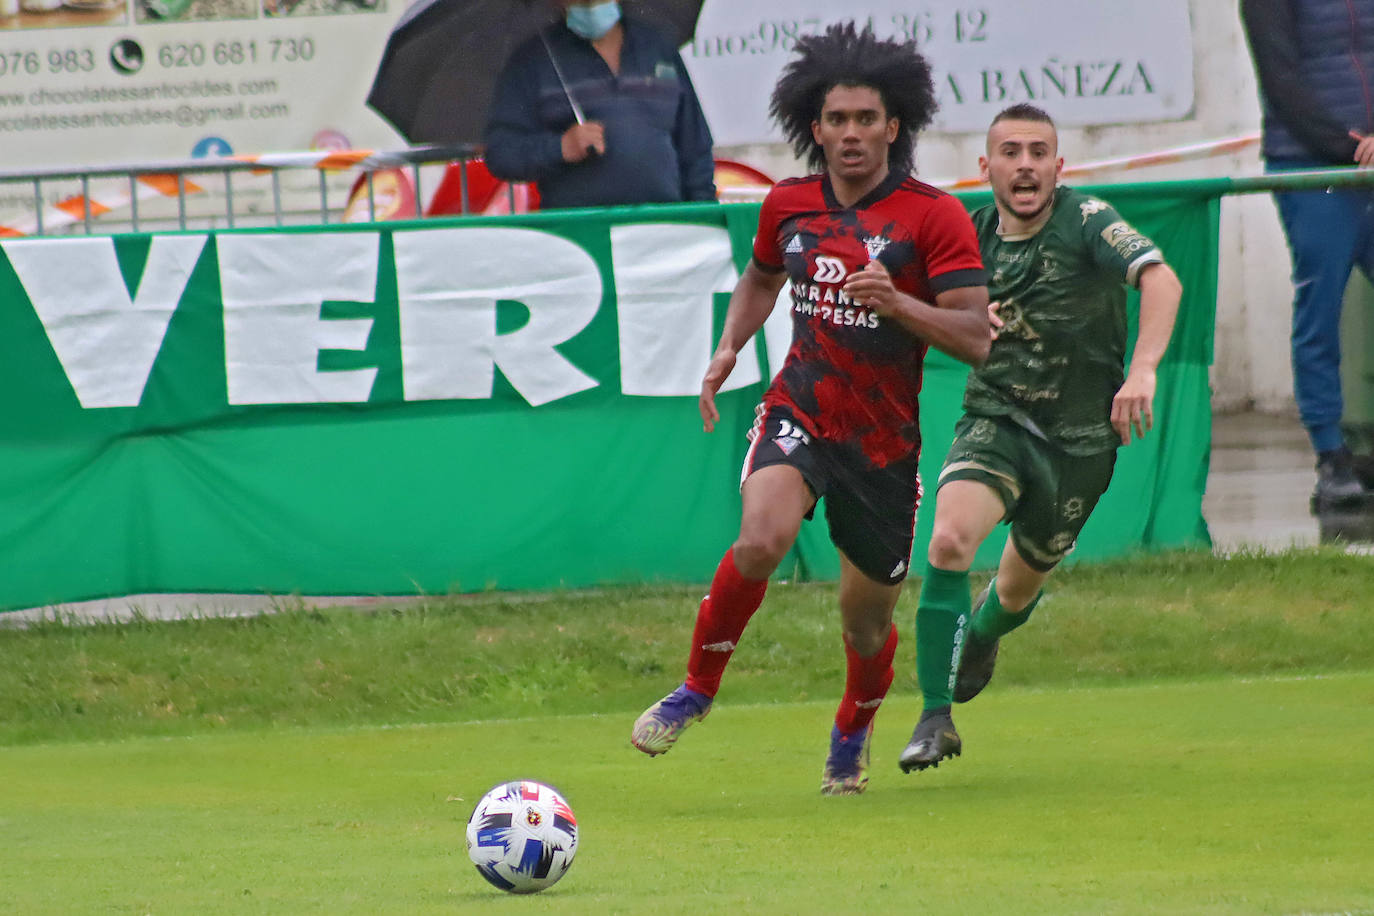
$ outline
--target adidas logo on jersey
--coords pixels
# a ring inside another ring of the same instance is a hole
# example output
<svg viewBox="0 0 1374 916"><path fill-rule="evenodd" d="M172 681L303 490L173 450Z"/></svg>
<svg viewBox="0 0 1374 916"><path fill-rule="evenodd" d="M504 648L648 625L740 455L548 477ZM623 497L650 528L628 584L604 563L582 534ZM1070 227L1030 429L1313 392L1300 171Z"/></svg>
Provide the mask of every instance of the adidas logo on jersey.
<svg viewBox="0 0 1374 916"><path fill-rule="evenodd" d="M803 249L802 243L799 235L794 234L784 250L784 254L798 254L802 253Z"/></svg>

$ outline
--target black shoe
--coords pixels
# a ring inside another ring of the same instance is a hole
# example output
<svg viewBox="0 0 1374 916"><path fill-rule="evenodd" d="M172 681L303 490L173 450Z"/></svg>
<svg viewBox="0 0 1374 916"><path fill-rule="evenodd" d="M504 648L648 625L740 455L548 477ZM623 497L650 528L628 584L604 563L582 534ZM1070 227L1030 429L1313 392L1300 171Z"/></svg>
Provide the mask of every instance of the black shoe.
<svg viewBox="0 0 1374 916"><path fill-rule="evenodd" d="M1374 491L1374 455L1363 455L1357 454L1352 456L1352 468L1356 477L1367 490Z"/></svg>
<svg viewBox="0 0 1374 916"><path fill-rule="evenodd" d="M929 767L937 767L941 760L961 755L962 743L947 708L942 712L928 717L923 717L916 727L910 742L899 757L899 766L904 773Z"/></svg>
<svg viewBox="0 0 1374 916"><path fill-rule="evenodd" d="M962 651L956 674L956 681L953 691L953 700L957 703L966 703L978 695L992 679L1000 640L985 641L977 637L970 626ZM986 601L991 584L976 598L970 618L976 614Z"/></svg>
<svg viewBox="0 0 1374 916"><path fill-rule="evenodd" d="M993 675L999 647L999 640L984 641L970 633L965 643L956 677L956 682L953 692L953 700L957 703L967 703L978 695L989 683Z"/></svg>
<svg viewBox="0 0 1374 916"><path fill-rule="evenodd" d="M1316 514L1332 509L1361 507L1374 496L1362 483L1355 473L1351 453L1348 447L1343 446L1337 449L1319 453L1317 465L1318 480L1310 501L1311 513Z"/></svg>

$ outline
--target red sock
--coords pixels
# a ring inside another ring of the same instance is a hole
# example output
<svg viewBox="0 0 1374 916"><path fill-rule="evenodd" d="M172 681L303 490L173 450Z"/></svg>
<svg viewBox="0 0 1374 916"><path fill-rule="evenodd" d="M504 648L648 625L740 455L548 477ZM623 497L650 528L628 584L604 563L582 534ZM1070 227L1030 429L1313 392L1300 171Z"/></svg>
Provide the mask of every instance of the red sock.
<svg viewBox="0 0 1374 916"><path fill-rule="evenodd" d="M701 603L695 624L686 685L691 690L714 697L719 688L721 678L738 641L751 617L761 604L769 580L746 579L737 571L731 550L726 552L716 571L708 593Z"/></svg>
<svg viewBox="0 0 1374 916"><path fill-rule="evenodd" d="M894 678L893 661L898 640L898 630L893 624L888 638L882 649L872 658L863 658L845 641L847 666L846 689L836 714L835 725L846 734L854 734L869 727Z"/></svg>

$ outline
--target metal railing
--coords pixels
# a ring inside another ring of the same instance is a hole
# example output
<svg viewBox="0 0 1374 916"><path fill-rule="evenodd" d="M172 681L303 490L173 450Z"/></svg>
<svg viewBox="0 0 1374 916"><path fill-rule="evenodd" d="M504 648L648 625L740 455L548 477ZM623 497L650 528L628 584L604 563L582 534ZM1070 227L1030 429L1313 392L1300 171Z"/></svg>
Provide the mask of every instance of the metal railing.
<svg viewBox="0 0 1374 916"><path fill-rule="evenodd" d="M299 152L88 166L64 166L0 171L0 237L252 227L339 223L350 192L330 186L338 177L355 186L361 173L367 222L379 219L375 177L384 170L401 169L410 175L413 217L424 217L424 169L463 165L481 156L481 147L468 144L449 146L423 146L391 151L352 150ZM1238 177L1191 179L1151 183L1157 187L1182 187L1217 195L1340 188L1374 188L1374 169L1342 168ZM759 200L765 188L723 188L720 200ZM466 167L454 169L459 185L460 214L471 213ZM987 189L971 180L938 183L953 190ZM310 176L305 186L284 188L285 176ZM509 213L515 210L514 191L506 186ZM1093 164L1079 167L1085 176L1101 171ZM1196 146L1212 155L1217 142ZM393 208L383 219L402 218ZM15 186L27 189L15 195Z"/></svg>
<svg viewBox="0 0 1374 916"><path fill-rule="evenodd" d="M378 217L374 177L380 169L407 169L413 182L415 217L423 216L422 167L463 163L478 157L481 149L472 145L453 146L425 146L385 152L362 150L304 152L87 166L66 166L0 171L0 222L0 236L87 234L95 232L259 226L284 226L296 221L323 224L337 221L339 212L331 200L331 177L362 172L370 221ZM282 186L285 175L310 175L312 190ZM469 212L466 169L459 168L461 212ZM251 194L244 193L244 185L251 180L257 186L266 179L269 188L254 187ZM15 186L28 189L15 195Z"/></svg>

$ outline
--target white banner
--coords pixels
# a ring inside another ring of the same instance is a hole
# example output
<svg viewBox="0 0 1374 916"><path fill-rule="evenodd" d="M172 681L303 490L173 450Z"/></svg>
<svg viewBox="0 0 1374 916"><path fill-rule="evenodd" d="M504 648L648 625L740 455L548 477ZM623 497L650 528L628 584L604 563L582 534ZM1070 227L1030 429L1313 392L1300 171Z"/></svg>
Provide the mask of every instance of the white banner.
<svg viewBox="0 0 1374 916"><path fill-rule="evenodd" d="M400 147L406 145L386 122L364 105L389 29L404 7L404 0L116 0L16 0L24 5L12 15L0 15L0 138L7 168L102 165L288 150ZM305 206L319 198L318 178L310 169L283 177L287 198ZM248 205L271 209L265 177L236 177L235 192ZM14 184L0 187L0 214L32 208L33 188ZM334 204L341 204L352 175L330 176ZM192 203L216 208L222 189L212 185ZM44 188L49 203L77 189L55 182Z"/></svg>
<svg viewBox="0 0 1374 916"><path fill-rule="evenodd" d="M770 142L781 139L767 113L769 96L798 36L817 33L833 22L853 19L860 27L869 23L880 38L915 39L934 67L940 110L932 129L947 132L983 132L996 111L1021 101L1043 106L1062 126L1078 126L1182 119L1193 108L1193 49L1187 0L1155 0L1145 3L1116 0L1055 0L1049 3L1004 0L859 0L841 5L828 0L706 0L694 41L682 51L718 145Z"/></svg>
<svg viewBox="0 0 1374 916"><path fill-rule="evenodd" d="M0 138L7 168L95 165L288 150L355 148L392 149L406 143L364 102L390 30L406 0L0 0ZM719 146L780 140L767 115L768 96L798 37L845 17L871 24L881 37L915 38L933 61L941 107L936 130L982 132L993 113L1018 100L1039 103L1066 126L1185 118L1193 106L1192 43L1186 0L1127 3L1116 0L1056 0L1049 4L1002 0L858 0L839 13L833 0L706 0L695 40L682 50ZM282 179L288 198L304 208L319 200L318 176L304 169ZM251 208L271 208L266 179L235 178L236 201ZM31 186L0 186L0 216L32 208ZM329 179L331 204L340 205L353 176L339 173ZM222 189L207 187L194 206L218 208ZM44 189L49 205L78 189L55 183Z"/></svg>
<svg viewBox="0 0 1374 916"><path fill-rule="evenodd" d="M404 4L386 0L374 7L361 0L302 0L287 7L285 0L260 0L264 6L290 9L272 17L250 0L241 19L191 19L203 5L209 15L245 0L193 0L181 18L162 21L146 10L155 5L171 6L175 0L132 0L127 11L121 7L99 13L112 21L77 29L81 13L77 8L0 17L13 30L0 32L0 135L8 168L182 158L218 152L251 153L345 145L366 148L397 145L399 139L381 119L363 106L389 28Z"/></svg>

